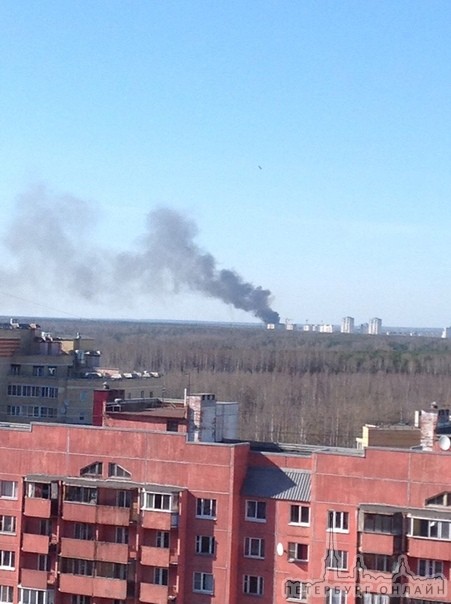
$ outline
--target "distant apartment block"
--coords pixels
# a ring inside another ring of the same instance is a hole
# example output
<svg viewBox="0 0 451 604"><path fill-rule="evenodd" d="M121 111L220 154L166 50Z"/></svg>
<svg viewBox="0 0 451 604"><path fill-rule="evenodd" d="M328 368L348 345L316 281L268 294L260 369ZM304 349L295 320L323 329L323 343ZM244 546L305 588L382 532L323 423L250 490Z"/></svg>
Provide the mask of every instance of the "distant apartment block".
<svg viewBox="0 0 451 604"><path fill-rule="evenodd" d="M371 335L380 335L382 332L382 320L379 318L373 318L369 320L368 329L368 334Z"/></svg>
<svg viewBox="0 0 451 604"><path fill-rule="evenodd" d="M341 328L340 329L341 333L347 333L349 334L354 332L354 318L349 316L342 318L341 324Z"/></svg>
<svg viewBox="0 0 451 604"><path fill-rule="evenodd" d="M442 332L442 338L448 339L451 338L451 327L445 327Z"/></svg>

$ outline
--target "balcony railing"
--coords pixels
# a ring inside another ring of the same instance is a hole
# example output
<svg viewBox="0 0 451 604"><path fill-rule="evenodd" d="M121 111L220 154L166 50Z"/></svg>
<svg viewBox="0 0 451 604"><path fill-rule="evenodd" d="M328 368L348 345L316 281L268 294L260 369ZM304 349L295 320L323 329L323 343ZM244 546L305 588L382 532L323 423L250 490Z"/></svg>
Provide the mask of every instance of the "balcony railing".
<svg viewBox="0 0 451 604"><path fill-rule="evenodd" d="M43 554L48 554L49 549L49 545L50 539L48 535L41 535L28 533L24 533L22 537L22 551Z"/></svg>
<svg viewBox="0 0 451 604"><path fill-rule="evenodd" d="M108 598L121 600L125 600L127 596L127 583L125 580L101 577L82 576L62 573L60 575L59 589L61 592L79 595L85 595L103 598Z"/></svg>

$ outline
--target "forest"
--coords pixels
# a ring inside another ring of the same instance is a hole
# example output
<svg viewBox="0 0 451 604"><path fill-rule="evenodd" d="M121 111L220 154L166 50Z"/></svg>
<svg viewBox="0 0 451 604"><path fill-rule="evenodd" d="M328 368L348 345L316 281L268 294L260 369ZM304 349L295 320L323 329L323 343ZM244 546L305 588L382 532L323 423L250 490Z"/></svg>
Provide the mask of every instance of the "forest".
<svg viewBox="0 0 451 604"><path fill-rule="evenodd" d="M73 336L77 332L94 338L96 347L102 351L102 365L128 371L145 369L162 373L161 394L168 397L181 397L186 387L192 392L214 392L219 400L235 400L240 402L240 436L244 439L343 446L353 446L363 424L412 423L415 409L428 408L433 400L445 406L451 398L451 340L413 336L378 336L312 333L280 330L268 331L261 325L256 327L209 324L43 319L39 322L43 329L56 335Z"/></svg>

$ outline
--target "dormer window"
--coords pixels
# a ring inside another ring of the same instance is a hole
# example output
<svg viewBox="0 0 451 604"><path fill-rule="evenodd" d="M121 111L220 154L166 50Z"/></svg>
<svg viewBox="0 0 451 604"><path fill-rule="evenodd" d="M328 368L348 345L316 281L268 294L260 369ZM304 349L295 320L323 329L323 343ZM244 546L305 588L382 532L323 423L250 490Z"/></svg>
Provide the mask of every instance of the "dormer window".
<svg viewBox="0 0 451 604"><path fill-rule="evenodd" d="M114 463L109 463L108 468L108 476L110 477L127 478L131 478L131 473L124 468L118 464Z"/></svg>
<svg viewBox="0 0 451 604"><path fill-rule="evenodd" d="M102 462L95 462L85 467L80 470L80 476L102 476L103 470L103 466Z"/></svg>
<svg viewBox="0 0 451 604"><path fill-rule="evenodd" d="M425 504L427 505L425 506L441 506L450 507L451 505L451 493L449 492L442 492L437 495L430 498L426 500Z"/></svg>

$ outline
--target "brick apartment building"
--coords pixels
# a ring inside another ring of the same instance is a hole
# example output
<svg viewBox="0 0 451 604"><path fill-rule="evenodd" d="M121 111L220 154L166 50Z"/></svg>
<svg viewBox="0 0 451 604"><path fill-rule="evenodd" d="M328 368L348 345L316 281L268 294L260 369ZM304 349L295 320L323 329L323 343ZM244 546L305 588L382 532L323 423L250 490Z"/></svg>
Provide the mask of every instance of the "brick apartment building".
<svg viewBox="0 0 451 604"><path fill-rule="evenodd" d="M304 602L308 604L428 604L450 601L451 529L451 455L447 441L439 448L429 432L431 451L385 448L347 449L225 441L234 432L234 409L219 405L213 395L191 395L179 403L149 401L147 405L124 401L123 392L107 388L94 392L93 426L61 424L0 424L0 603L54 604L210 603L233 604ZM425 431L434 432L439 411L425 413Z"/></svg>

